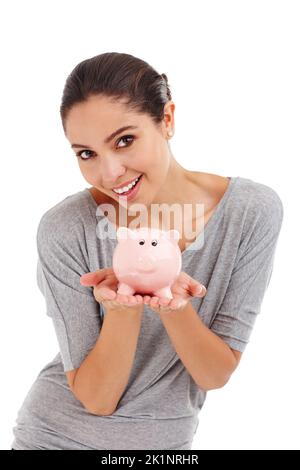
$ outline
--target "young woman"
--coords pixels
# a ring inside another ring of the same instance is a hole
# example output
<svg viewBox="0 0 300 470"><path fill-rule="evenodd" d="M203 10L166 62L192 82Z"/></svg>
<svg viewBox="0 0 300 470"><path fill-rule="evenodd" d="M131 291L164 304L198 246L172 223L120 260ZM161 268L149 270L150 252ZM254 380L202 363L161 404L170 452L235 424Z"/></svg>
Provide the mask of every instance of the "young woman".
<svg viewBox="0 0 300 470"><path fill-rule="evenodd" d="M277 193L270 187L243 177L226 177L185 169L175 159L168 143L174 132L174 106L166 75L157 73L149 64L129 54L105 53L79 63L67 78L61 104L61 115L64 132L77 158L82 175L91 186L65 198L42 215L37 232L38 265L37 270L38 285L46 301L47 313L53 321L60 349L56 357L41 370L19 410L12 447L17 450L52 449L72 450L77 449L190 449L199 422L198 415L204 403L207 391L224 386L237 366L247 344L271 277L276 246L283 218L283 205ZM187 203L193 209L184 220L197 228L192 239L186 236L182 222L175 221L167 229L177 229L180 234L179 245L182 257L182 270L172 287L173 300L139 294L128 296L117 294L117 281L112 268L112 256L117 243L116 230L121 225L129 227L134 218L128 211L135 202L147 208L147 219L138 226L167 228L159 216L150 220L150 209L155 204L174 205L181 210ZM109 205L116 212L100 210L103 203ZM122 209L128 215L126 221L119 222ZM203 207L200 228L197 204Z"/></svg>

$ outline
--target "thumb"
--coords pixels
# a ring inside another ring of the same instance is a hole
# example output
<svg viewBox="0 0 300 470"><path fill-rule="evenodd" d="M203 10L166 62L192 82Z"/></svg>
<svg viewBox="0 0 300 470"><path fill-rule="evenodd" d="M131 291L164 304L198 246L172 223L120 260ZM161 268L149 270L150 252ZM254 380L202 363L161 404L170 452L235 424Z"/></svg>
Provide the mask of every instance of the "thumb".
<svg viewBox="0 0 300 470"><path fill-rule="evenodd" d="M199 284L198 286L194 288L194 296L200 297L204 297L206 295L206 291L207 291L204 285Z"/></svg>
<svg viewBox="0 0 300 470"><path fill-rule="evenodd" d="M96 271L83 274L80 278L80 284L84 286L95 286L104 279L105 279L107 272L107 268L103 268L103 269L96 270Z"/></svg>
<svg viewBox="0 0 300 470"><path fill-rule="evenodd" d="M206 293L206 289L204 285L201 284L197 281L193 279L191 279L190 285L190 289L193 296L199 297L203 297Z"/></svg>

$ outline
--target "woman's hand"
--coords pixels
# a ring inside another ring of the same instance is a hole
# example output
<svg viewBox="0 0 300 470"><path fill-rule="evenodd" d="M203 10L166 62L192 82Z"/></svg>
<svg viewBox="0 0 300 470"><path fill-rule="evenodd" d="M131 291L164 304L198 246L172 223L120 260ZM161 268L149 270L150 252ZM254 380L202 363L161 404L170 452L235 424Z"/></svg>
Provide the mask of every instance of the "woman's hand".
<svg viewBox="0 0 300 470"><path fill-rule="evenodd" d="M148 305L155 311L158 313L164 313L183 309L187 304L189 300L193 297L204 297L206 293L206 288L201 284L186 273L182 271L177 278L173 284L170 288L174 299L160 298L156 296L144 296L144 303Z"/></svg>
<svg viewBox="0 0 300 470"><path fill-rule="evenodd" d="M88 286L94 286L93 289L94 297L98 302L103 304L106 309L111 310L129 310L142 313L144 307L143 298L141 295L122 295L117 293L118 285L118 280L116 277L112 267L102 269L82 275L80 278L81 285Z"/></svg>

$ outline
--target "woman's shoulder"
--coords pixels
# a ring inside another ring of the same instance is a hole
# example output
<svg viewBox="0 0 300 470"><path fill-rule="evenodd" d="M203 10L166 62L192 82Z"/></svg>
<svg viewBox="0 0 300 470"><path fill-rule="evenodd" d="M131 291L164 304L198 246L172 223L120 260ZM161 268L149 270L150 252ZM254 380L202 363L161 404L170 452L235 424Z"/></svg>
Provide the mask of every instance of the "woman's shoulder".
<svg viewBox="0 0 300 470"><path fill-rule="evenodd" d="M199 173L198 179L204 195L208 194L214 208L217 204L226 206L225 214L229 217L237 217L241 219L247 217L249 220L253 216L260 214L262 219L272 213L280 218L283 213L283 203L277 191L267 184L253 180L247 177L237 176L226 177L214 174L206 173Z"/></svg>
<svg viewBox="0 0 300 470"><path fill-rule="evenodd" d="M276 215L280 218L283 214L283 202L277 191L272 187L264 183L252 180L252 179L244 177L235 177L236 181L235 199L234 197L231 202L237 206L241 205L243 209L255 214L259 213L262 219L270 214Z"/></svg>
<svg viewBox="0 0 300 470"><path fill-rule="evenodd" d="M240 231L239 227L242 227L242 238L248 234L255 232L259 238L269 231L275 234L279 233L282 224L284 213L283 202L277 191L272 187L264 183L260 182L244 177L235 177L233 182L234 184L232 193L225 212L228 219L228 223L236 228L238 234Z"/></svg>
<svg viewBox="0 0 300 470"><path fill-rule="evenodd" d="M89 223L91 215L90 210L88 190L85 189L67 196L52 206L43 213L39 221L38 226L37 235L41 234L49 236L54 236L62 238L67 235L70 237L77 229L77 227L84 227L86 223Z"/></svg>

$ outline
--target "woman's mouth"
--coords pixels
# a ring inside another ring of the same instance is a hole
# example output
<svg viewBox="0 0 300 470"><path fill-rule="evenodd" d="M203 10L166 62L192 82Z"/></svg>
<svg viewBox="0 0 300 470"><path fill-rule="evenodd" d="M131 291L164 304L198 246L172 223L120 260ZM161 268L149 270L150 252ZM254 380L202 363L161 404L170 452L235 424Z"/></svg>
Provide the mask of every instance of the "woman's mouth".
<svg viewBox="0 0 300 470"><path fill-rule="evenodd" d="M118 194L114 191L114 193L122 199L129 200L134 198L138 191L141 184L141 180L143 175L140 175L132 187L128 189L129 190Z"/></svg>

